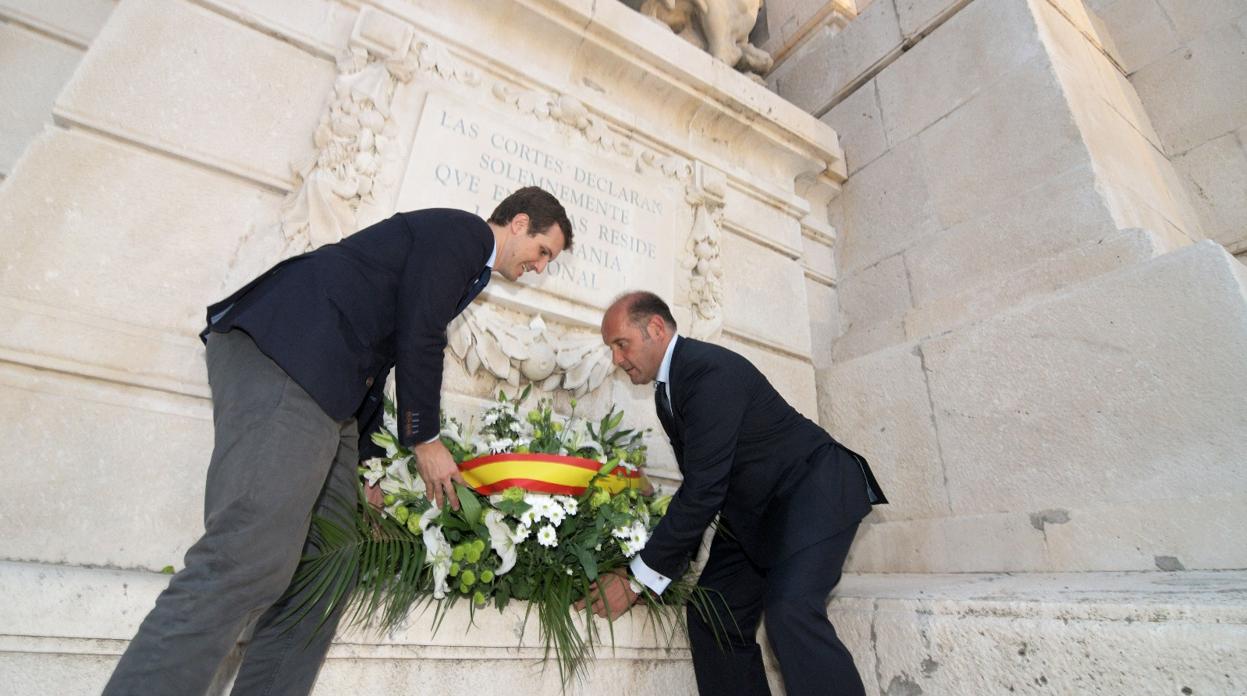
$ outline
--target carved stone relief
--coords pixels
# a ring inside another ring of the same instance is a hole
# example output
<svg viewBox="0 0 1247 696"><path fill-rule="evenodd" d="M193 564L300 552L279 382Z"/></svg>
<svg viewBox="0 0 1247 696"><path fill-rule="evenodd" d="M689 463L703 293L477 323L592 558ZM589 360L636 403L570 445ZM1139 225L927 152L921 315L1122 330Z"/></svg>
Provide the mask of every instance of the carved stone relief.
<svg viewBox="0 0 1247 696"><path fill-rule="evenodd" d="M738 70L763 75L772 68L773 60L769 54L748 41L757 19L763 0L646 0L640 5L639 12L665 25L682 38Z"/></svg>
<svg viewBox="0 0 1247 696"><path fill-rule="evenodd" d="M488 304L472 304L451 323L448 329L449 346L454 354L463 361L470 375L483 369L516 387L527 381L544 391L565 390L579 396L598 388L614 368L609 350L602 342L598 332L548 326L539 313L535 315L526 326Z"/></svg>
<svg viewBox="0 0 1247 696"><path fill-rule="evenodd" d="M339 75L330 101L313 138L317 150L308 161L295 169L297 186L283 204L282 225L286 257L333 242L358 230L357 213L362 203L372 203L373 190L394 185L399 129L392 109L397 89L421 74L478 88L483 82L479 73L455 58L443 45L417 36L413 26L366 6L361 11L347 53L338 60ZM693 221L681 266L689 273L687 301L693 312L692 337L712 338L722 327L722 270L719 258L725 175L676 155L659 153L616 131L571 95L521 89L499 79L489 88L494 97L533 119L554 121L576 132L605 156L616 158L633 170L667 177L683 184ZM565 390L579 396L599 388L613 370L609 353L596 331L548 324L538 313L527 319L489 304L477 303L467 309L448 326L448 345L472 375L482 370L515 386L527 381L543 391Z"/></svg>

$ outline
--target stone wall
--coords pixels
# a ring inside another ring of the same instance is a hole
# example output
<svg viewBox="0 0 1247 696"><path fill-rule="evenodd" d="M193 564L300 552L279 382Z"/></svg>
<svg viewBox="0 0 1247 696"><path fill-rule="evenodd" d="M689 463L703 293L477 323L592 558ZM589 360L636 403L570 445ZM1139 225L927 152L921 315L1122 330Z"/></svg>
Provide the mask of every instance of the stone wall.
<svg viewBox="0 0 1247 696"><path fill-rule="evenodd" d="M115 6L115 0L69 0L53 3L36 0L3 0L0 4L0 105L0 180L9 175L16 161L32 138L51 122L52 104L61 88L66 84L89 45Z"/></svg>
<svg viewBox="0 0 1247 696"><path fill-rule="evenodd" d="M830 365L835 272L827 203L846 175L835 131L618 3L287 0L80 0L58 3L0 0L0 105L0 189L0 319L0 437L4 442L0 521L9 531L0 547L0 582L13 600L0 615L0 671L11 683L67 693L95 693L165 577L155 571L178 560L201 530L202 488L213 431L199 332L205 306L285 256L328 241L399 210L446 204L489 212L501 191L519 187L518 160L496 170L466 168L462 149L502 158L504 145L458 139L444 114L470 113L481 132L545 148L572 166L600 169L662 203L620 215L621 230L658 250L646 259L607 260L617 236L582 205L572 207L580 254L558 259L563 269L517 287L498 281L452 333L456 339L492 342L482 324L532 340L596 345L579 366L581 414L621 403L637 425L657 427L649 390L620 380L601 359L597 323L611 294L634 282L665 289L686 334L710 337L751 357L798 409L816 416L815 368ZM534 650L511 648L513 617L498 624L507 641L464 638L462 624L431 637L421 626L406 637L351 636L335 649L322 688L330 694L362 681L397 689L433 673L451 683L512 678L519 689L550 690L552 677L529 670ZM617 661L604 661L587 693L643 693L692 680L685 648L668 649L641 616ZM518 360L494 343L484 362L448 352L444 387L449 410L470 413L500 388L519 389ZM667 486L679 483L669 448L654 438L651 474ZM573 392L557 388L552 395L563 410ZM87 619L78 622L83 593L92 595ZM489 661L461 666L466 653Z"/></svg>
<svg viewBox="0 0 1247 696"><path fill-rule="evenodd" d="M1247 118L1247 2L1232 0L1213 2L1183 2L1172 0L1089 0L1087 6L1101 17L1112 40L1110 51L1136 90L1153 123L1159 144L1183 178L1207 236L1221 243L1242 259L1247 250Z"/></svg>
<svg viewBox="0 0 1247 696"><path fill-rule="evenodd" d="M1114 66L1102 25L1078 3L1016 0L978 0L968 3L873 3L838 36L826 49L773 76L779 92L817 112L842 134L850 176L831 208L840 233L836 251L840 336L833 345L833 366L819 374L823 417L835 434L873 454L898 493L861 535L850 566L860 571L891 572L1154 569L1170 556L1193 568L1240 568L1246 561L1199 534L1209 501L1225 499L1225 511L1240 510L1244 484L1236 472L1242 423L1232 416L1247 399L1247 387L1232 358L1242 347L1241 274L1202 245L1168 256L1202 237L1200 220L1132 85ZM1206 382L1182 364L1191 336L1174 330L1196 316L1214 356L1194 369L1218 375ZM1173 384L1200 385L1177 412L1169 407ZM1146 514L1160 504L1175 513L1154 520Z"/></svg>
<svg viewBox="0 0 1247 696"><path fill-rule="evenodd" d="M1209 221L1238 209L1243 196L1238 156L1241 39L1232 38L1241 3L1154 3L1223 43L1186 52L1153 36L1146 3L1098 3L1104 19L1077 0L874 0L838 30L816 33L766 78L769 86L834 127L841 135L850 176L833 202L839 336L818 382L823 424L869 458L892 502L865 519L830 611L874 694L1049 693L1240 693L1247 683L1239 658L1218 650L1243 646L1244 556L1234 535L1247 524L1247 479L1243 474L1247 392L1241 357L1247 349L1247 269L1207 235L1236 249ZM1204 135L1186 147L1208 149L1199 187L1187 188L1191 170L1169 143L1183 131ZM1131 50L1171 61L1160 87L1121 67Z"/></svg>

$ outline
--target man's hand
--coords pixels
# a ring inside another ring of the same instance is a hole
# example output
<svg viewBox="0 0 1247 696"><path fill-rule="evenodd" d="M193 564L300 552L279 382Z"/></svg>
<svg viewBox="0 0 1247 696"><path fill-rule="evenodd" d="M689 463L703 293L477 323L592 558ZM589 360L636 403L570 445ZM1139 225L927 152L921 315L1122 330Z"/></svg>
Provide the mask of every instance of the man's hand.
<svg viewBox="0 0 1247 696"><path fill-rule="evenodd" d="M438 439L417 445L413 449L416 457L419 474L426 486L426 494L440 510L447 500L453 509L459 510L459 503L454 486L454 481L467 486L450 453Z"/></svg>
<svg viewBox="0 0 1247 696"><path fill-rule="evenodd" d="M365 492L367 501L375 510L382 510L384 507L384 494L380 488L379 484L371 484L365 483Z"/></svg>
<svg viewBox="0 0 1247 696"><path fill-rule="evenodd" d="M626 570L618 568L600 576L590 587L590 591L587 597L578 601L575 605L576 610L583 610L587 602L592 602L592 611L599 616L614 620L630 609L640 596L630 588Z"/></svg>

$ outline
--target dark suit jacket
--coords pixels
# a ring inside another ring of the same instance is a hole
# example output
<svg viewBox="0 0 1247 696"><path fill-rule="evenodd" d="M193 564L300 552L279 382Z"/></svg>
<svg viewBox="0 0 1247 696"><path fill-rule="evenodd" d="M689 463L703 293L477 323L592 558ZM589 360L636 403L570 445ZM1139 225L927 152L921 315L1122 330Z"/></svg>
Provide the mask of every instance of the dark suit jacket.
<svg viewBox="0 0 1247 696"><path fill-rule="evenodd" d="M396 366L399 439L407 446L430 439L439 432L440 396L446 329L469 288L484 268L495 243L489 225L477 215L454 209L428 209L396 215L331 244L280 263L227 298L207 308L208 326L200 336L206 340L208 331L242 330L335 420L358 419L361 435L368 435L380 422L382 389L391 368ZM361 455L373 448L366 437L361 437Z"/></svg>
<svg viewBox="0 0 1247 696"><path fill-rule="evenodd" d="M715 515L721 513L720 523L739 540L750 560L765 568L814 542L828 537L860 521L869 511L871 502L886 502L864 458L836 443L826 431L794 410L745 357L719 346L680 336L674 349L669 375L673 416L669 419L659 412L684 478L667 511L640 555L646 565L670 578L679 577Z"/></svg>

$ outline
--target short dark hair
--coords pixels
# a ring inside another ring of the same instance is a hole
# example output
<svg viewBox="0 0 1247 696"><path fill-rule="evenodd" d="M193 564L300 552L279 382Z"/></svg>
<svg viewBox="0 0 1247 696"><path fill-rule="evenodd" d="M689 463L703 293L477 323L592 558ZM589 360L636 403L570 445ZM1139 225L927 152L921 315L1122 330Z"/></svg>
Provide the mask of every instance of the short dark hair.
<svg viewBox="0 0 1247 696"><path fill-rule="evenodd" d="M530 217L530 234L544 233L552 224L558 224L563 234L564 241L563 250L571 250L573 246L573 229L564 207L557 198L540 187L530 186L516 190L500 202L487 221L499 225L507 225L517 214L524 213Z"/></svg>
<svg viewBox="0 0 1247 696"><path fill-rule="evenodd" d="M632 291L621 296L617 301L623 303L628 315L629 322L638 327L644 327L652 316L659 316L673 333L677 330L677 324L667 304L657 294L647 291Z"/></svg>

